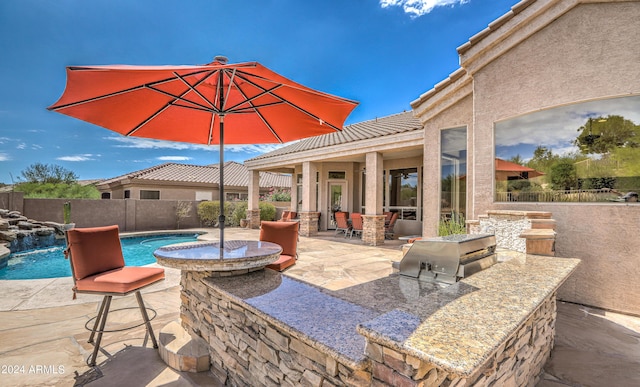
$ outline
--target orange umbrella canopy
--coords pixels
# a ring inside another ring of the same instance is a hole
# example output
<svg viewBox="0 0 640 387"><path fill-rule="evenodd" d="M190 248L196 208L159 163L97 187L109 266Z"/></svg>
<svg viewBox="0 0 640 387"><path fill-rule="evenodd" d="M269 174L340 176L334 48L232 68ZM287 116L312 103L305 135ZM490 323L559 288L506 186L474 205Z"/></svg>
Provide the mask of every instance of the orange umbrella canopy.
<svg viewBox="0 0 640 387"><path fill-rule="evenodd" d="M67 67L67 83L63 96L48 109L92 123L127 136L220 146L220 208L224 208L224 144L253 144L282 143L341 130L347 116L357 106L357 102L317 91L294 82L255 62L227 64L227 58L219 56L210 64L199 66L130 66L126 65ZM223 210L219 216L220 234L220 247L224 248L224 228L225 218Z"/></svg>
<svg viewBox="0 0 640 387"><path fill-rule="evenodd" d="M294 82L255 62L227 64L225 57L217 57L212 63L200 66L130 66L126 65L67 67L67 86L61 98L47 109L83 120L128 136L202 144L239 144L280 143L341 130L347 116L357 106L357 102L317 91ZM219 128L224 116L224 138L221 142Z"/></svg>

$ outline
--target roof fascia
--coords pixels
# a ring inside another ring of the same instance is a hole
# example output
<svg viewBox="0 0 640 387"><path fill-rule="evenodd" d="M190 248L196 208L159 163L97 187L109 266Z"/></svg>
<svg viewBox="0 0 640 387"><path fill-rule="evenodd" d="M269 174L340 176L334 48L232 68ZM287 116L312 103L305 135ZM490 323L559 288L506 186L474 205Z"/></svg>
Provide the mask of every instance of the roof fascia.
<svg viewBox="0 0 640 387"><path fill-rule="evenodd" d="M469 42L457 48L460 56L460 65L467 70L468 74L472 76L491 62L536 33L581 3L591 3L608 2L613 0L523 0L517 4L507 13L493 22L484 30L470 38Z"/></svg>
<svg viewBox="0 0 640 387"><path fill-rule="evenodd" d="M375 138L357 141L320 148L308 150L281 155L271 158L252 161L244 161L248 169L270 169L276 167L281 167L285 164L300 164L307 161L314 162L322 161L331 158L360 155L371 152L382 152L390 150L398 149L399 145L403 147L412 146L422 146L424 143L423 130L415 130L407 132L401 133ZM381 144L380 139L386 139Z"/></svg>
<svg viewBox="0 0 640 387"><path fill-rule="evenodd" d="M459 101L473 92L473 86L472 79L462 67L443 81L411 103L414 110L414 115L423 123L459 102Z"/></svg>

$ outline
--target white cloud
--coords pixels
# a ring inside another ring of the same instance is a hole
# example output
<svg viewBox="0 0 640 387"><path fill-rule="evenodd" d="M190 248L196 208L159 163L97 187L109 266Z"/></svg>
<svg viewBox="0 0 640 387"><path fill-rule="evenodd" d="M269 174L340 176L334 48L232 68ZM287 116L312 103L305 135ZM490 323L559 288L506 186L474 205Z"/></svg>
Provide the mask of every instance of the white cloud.
<svg viewBox="0 0 640 387"><path fill-rule="evenodd" d="M159 160L166 161L182 161L191 160L192 158L193 157L179 156L161 156L156 158Z"/></svg>
<svg viewBox="0 0 640 387"><path fill-rule="evenodd" d="M121 143L116 147L144 149L162 149L185 150L219 151L219 145L206 145L183 143L149 139L118 136L105 137L105 139ZM259 144L237 145L225 145L224 149L229 152L236 153L260 154L272 151L286 145L292 144L290 143L284 144Z"/></svg>
<svg viewBox="0 0 640 387"><path fill-rule="evenodd" d="M11 160L11 158L8 154L4 153L0 153L0 161L7 161Z"/></svg>
<svg viewBox="0 0 640 387"><path fill-rule="evenodd" d="M380 0L380 4L382 8L386 8L394 6L401 6L405 13L409 14L413 18L425 15L431 12L434 8L442 6L452 6L458 4L465 4L470 0Z"/></svg>
<svg viewBox="0 0 640 387"><path fill-rule="evenodd" d="M56 160L65 161L75 162L88 161L95 160L96 155L97 156L99 157L101 155L85 154L81 154L83 155L64 156L56 158Z"/></svg>
<svg viewBox="0 0 640 387"><path fill-rule="evenodd" d="M111 136L109 137L105 137L105 139L121 143L123 145L117 145L117 147L144 149L173 149L177 150L196 149L203 149L210 148L209 146L175 142L131 137L117 136Z"/></svg>
<svg viewBox="0 0 640 387"><path fill-rule="evenodd" d="M225 151L228 151L236 153L262 154L265 153L270 152L277 149L289 144L262 144L240 145L233 145L225 146Z"/></svg>
<svg viewBox="0 0 640 387"><path fill-rule="evenodd" d="M26 149L27 146L26 143L21 143L17 145L16 148L21 150Z"/></svg>

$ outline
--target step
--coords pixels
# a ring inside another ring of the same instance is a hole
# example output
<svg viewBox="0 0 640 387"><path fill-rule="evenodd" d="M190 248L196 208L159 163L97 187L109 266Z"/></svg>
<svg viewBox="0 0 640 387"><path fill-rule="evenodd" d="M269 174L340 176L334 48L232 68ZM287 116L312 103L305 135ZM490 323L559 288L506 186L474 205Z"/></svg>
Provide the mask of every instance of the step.
<svg viewBox="0 0 640 387"><path fill-rule="evenodd" d="M168 324L160 331L159 338L159 353L164 362L170 367L177 371L198 372L208 371L210 367L210 360L208 346L201 340L193 339L181 325L179 321L173 321Z"/></svg>

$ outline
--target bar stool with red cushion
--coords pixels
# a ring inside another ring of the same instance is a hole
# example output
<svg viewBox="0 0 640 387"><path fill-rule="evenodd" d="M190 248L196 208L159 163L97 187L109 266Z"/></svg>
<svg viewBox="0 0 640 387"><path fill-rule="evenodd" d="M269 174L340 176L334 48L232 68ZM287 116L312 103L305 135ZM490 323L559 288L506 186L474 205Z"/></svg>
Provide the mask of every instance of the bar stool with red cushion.
<svg viewBox="0 0 640 387"><path fill-rule="evenodd" d="M278 260L265 267L278 271L282 271L295 264L297 257L297 250L298 232L299 222L292 222L262 221L261 226L259 240L262 241L275 243L281 246L282 250L281 254Z"/></svg>
<svg viewBox="0 0 640 387"><path fill-rule="evenodd" d="M164 279L164 269L147 267L129 267L125 266L119 235L118 225L112 226L89 228L77 228L66 231L67 247L67 256L70 261L74 285L73 289L75 298L76 293L98 294L104 296L88 342L93 343L94 335L98 333L93 352L88 364L94 367L111 302L113 296L125 296L135 292L137 300L147 332L151 339L154 348L158 348L148 314L140 293L141 289Z"/></svg>

